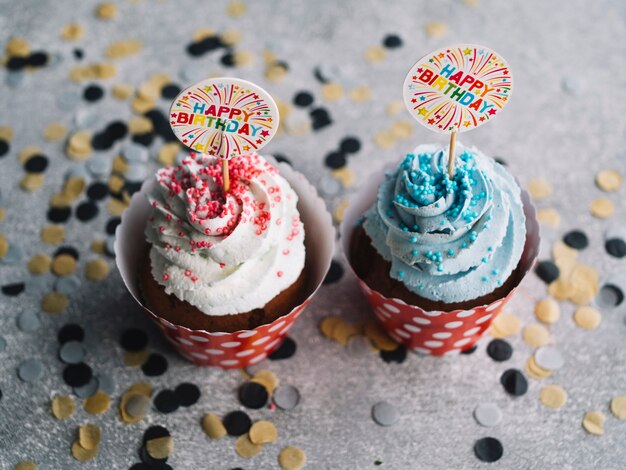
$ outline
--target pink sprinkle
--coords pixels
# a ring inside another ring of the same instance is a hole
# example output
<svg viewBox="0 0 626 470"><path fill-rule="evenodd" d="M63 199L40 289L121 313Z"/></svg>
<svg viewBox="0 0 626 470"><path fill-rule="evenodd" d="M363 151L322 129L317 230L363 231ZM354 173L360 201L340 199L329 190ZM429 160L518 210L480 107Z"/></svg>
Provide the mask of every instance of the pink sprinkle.
<svg viewBox="0 0 626 470"><path fill-rule="evenodd" d="M190 270L186 270L185 273L184 273L186 277L190 277L192 273L191 272Z"/></svg>
<svg viewBox="0 0 626 470"><path fill-rule="evenodd" d="M277 274L277 275L279 278L283 276L283 272L282 271L278 271Z"/></svg>
<svg viewBox="0 0 626 470"><path fill-rule="evenodd" d="M159 228L160 232L164 232L165 231L165 227L163 226L159 226Z"/></svg>
<svg viewBox="0 0 626 470"><path fill-rule="evenodd" d="M284 255L288 255L290 252L290 250L288 249L284 249L283 252Z"/></svg>
<svg viewBox="0 0 626 470"><path fill-rule="evenodd" d="M169 275L165 273L164 273L162 277L163 281L168 281L169 279Z"/></svg>

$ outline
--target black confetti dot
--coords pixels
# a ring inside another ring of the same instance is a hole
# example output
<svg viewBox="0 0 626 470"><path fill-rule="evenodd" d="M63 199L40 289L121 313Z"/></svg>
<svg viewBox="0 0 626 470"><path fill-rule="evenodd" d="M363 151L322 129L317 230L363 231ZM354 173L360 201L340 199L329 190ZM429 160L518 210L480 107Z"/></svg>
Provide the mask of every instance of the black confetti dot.
<svg viewBox="0 0 626 470"><path fill-rule="evenodd" d="M235 58L233 52L227 52L221 57L220 61L223 66L228 67L233 67L235 64Z"/></svg>
<svg viewBox="0 0 626 470"><path fill-rule="evenodd" d="M221 40L218 36L210 36L205 38L200 41L192 43L187 47L187 51L192 57L196 57L223 47L224 45Z"/></svg>
<svg viewBox="0 0 626 470"><path fill-rule="evenodd" d="M395 362L396 363L402 363L406 360L407 354L407 350L404 345L400 345L395 349L390 351L382 350L379 351L380 356L384 362L389 363Z"/></svg>
<svg viewBox="0 0 626 470"><path fill-rule="evenodd" d="M475 344L470 347L466 349L462 350L460 354L469 355L474 353L477 349L477 345Z"/></svg>
<svg viewBox="0 0 626 470"><path fill-rule="evenodd" d="M310 112L310 116L312 121L312 126L313 130L318 131L331 124L332 124L332 120L327 110L323 108L316 108Z"/></svg>
<svg viewBox="0 0 626 470"><path fill-rule="evenodd" d="M402 44L402 39L398 36L394 34L390 34L386 36L385 36L383 40L383 46L391 49L401 47L403 43Z"/></svg>
<svg viewBox="0 0 626 470"><path fill-rule="evenodd" d="M528 387L528 383L525 377L519 370L515 369L507 369L502 375L500 381L506 391L511 395L515 396L519 396L524 395L527 391Z"/></svg>
<svg viewBox="0 0 626 470"><path fill-rule="evenodd" d="M294 97L293 101L296 106L301 107L307 107L311 105L313 103L314 99L313 95L307 91L299 91Z"/></svg>
<svg viewBox="0 0 626 470"><path fill-rule="evenodd" d="M168 367L168 363L165 357L157 353L152 353L145 362L142 366L142 370L146 376L159 376L165 373Z"/></svg>
<svg viewBox="0 0 626 470"><path fill-rule="evenodd" d="M151 470L151 468L148 464L141 462L140 462L132 465L129 470Z"/></svg>
<svg viewBox="0 0 626 470"><path fill-rule="evenodd" d="M76 59L80 60L84 57L84 53L82 49L77 48L73 50L73 54Z"/></svg>
<svg viewBox="0 0 626 470"><path fill-rule="evenodd" d="M314 77L321 83L328 83L329 80L327 78L319 67L316 67L314 70Z"/></svg>
<svg viewBox="0 0 626 470"><path fill-rule="evenodd" d="M507 166L507 162L503 159L500 157L494 157L494 160L498 163L503 166Z"/></svg>
<svg viewBox="0 0 626 470"><path fill-rule="evenodd" d="M107 222L106 227L106 233L109 235L114 235L117 227L121 222L121 218L119 217L113 217Z"/></svg>
<svg viewBox="0 0 626 470"><path fill-rule="evenodd" d="M160 136L167 142L178 142L178 141L172 130L168 119L165 114L159 110L154 109L147 112L144 116L151 120L155 132Z"/></svg>
<svg viewBox="0 0 626 470"><path fill-rule="evenodd" d="M71 207L61 207L59 208L50 208L47 212L47 217L50 222L57 223L64 223L68 220L71 215Z"/></svg>
<svg viewBox="0 0 626 470"><path fill-rule="evenodd" d="M79 204L76 208L76 212L75 212L77 219L83 222L90 221L98 215L99 209L97 205L92 201L84 201Z"/></svg>
<svg viewBox="0 0 626 470"><path fill-rule="evenodd" d="M90 366L84 363L80 363L76 364L71 364L66 366L63 372L63 378L66 384L72 387L80 387L87 384L91 380L92 376L92 370Z"/></svg>
<svg viewBox="0 0 626 470"><path fill-rule="evenodd" d="M228 434L232 436L239 436L244 434L248 432L252 424L250 417L244 412L239 410L231 412L224 416L222 421L225 428Z"/></svg>
<svg viewBox="0 0 626 470"><path fill-rule="evenodd" d="M175 84L171 83L167 84L162 88L161 93L162 98L167 99L172 99L176 98L181 91L181 87Z"/></svg>
<svg viewBox="0 0 626 470"><path fill-rule="evenodd" d="M9 143L5 140L4 139L0 139L0 157L4 157L9 151L10 147Z"/></svg>
<svg viewBox="0 0 626 470"><path fill-rule="evenodd" d="M361 148L361 142L357 137L349 136L343 139L340 143L340 151L344 153L354 153L358 152Z"/></svg>
<svg viewBox="0 0 626 470"><path fill-rule="evenodd" d="M563 238L564 243L570 247L579 250L585 249L588 245L588 239L585 233L579 230L574 230L567 233Z"/></svg>
<svg viewBox="0 0 626 470"><path fill-rule="evenodd" d="M336 260L332 260L328 271L322 284L329 284L334 283L340 280L344 273L344 269L342 265Z"/></svg>
<svg viewBox="0 0 626 470"><path fill-rule="evenodd" d="M111 139L116 140L120 140L127 136L128 130L128 126L122 121L113 121L106 127L105 132Z"/></svg>
<svg viewBox="0 0 626 470"><path fill-rule="evenodd" d="M199 400L201 393L199 388L195 384L189 383L181 383L176 387L175 392L178 402L182 406L187 407L195 404Z"/></svg>
<svg viewBox="0 0 626 470"><path fill-rule="evenodd" d="M88 102L95 102L101 99L104 95L104 90L98 85L92 84L85 88L83 95L84 99Z"/></svg>
<svg viewBox="0 0 626 470"><path fill-rule="evenodd" d="M16 296L20 294L24 291L25 285L23 282L18 282L20 283L15 283L9 284L2 286L2 293L7 296Z"/></svg>
<svg viewBox="0 0 626 470"><path fill-rule="evenodd" d="M502 457L503 453L503 447L501 443L498 439L491 437L486 437L476 441L474 445L474 452L477 458L484 462L494 462L498 460Z"/></svg>
<svg viewBox="0 0 626 470"><path fill-rule="evenodd" d="M142 330L135 328L130 328L125 330L122 334L120 341L121 346L124 350L132 352L136 352L141 351L145 349L148 343L148 337L146 333Z"/></svg>
<svg viewBox="0 0 626 470"><path fill-rule="evenodd" d="M347 162L346 157L344 153L339 151L333 151L328 154L325 158L325 165L332 169L339 169L345 166Z"/></svg>
<svg viewBox="0 0 626 470"><path fill-rule="evenodd" d="M60 255L65 254L72 256L74 259L78 260L79 258L79 253L77 249L71 246L65 245L56 249L53 256L56 257Z"/></svg>
<svg viewBox="0 0 626 470"><path fill-rule="evenodd" d="M284 155L282 154L275 154L273 155L277 162L283 162L289 164L291 167L292 163L291 160Z"/></svg>
<svg viewBox="0 0 626 470"><path fill-rule="evenodd" d="M66 324L59 330L57 338L59 343L62 344L69 341L83 341L85 333L83 328L76 324Z"/></svg>
<svg viewBox="0 0 626 470"><path fill-rule="evenodd" d="M6 65L7 69L13 71L17 71L22 69L28 65L27 63L27 59L23 57L12 57L7 61Z"/></svg>
<svg viewBox="0 0 626 470"><path fill-rule="evenodd" d="M129 193L128 194L132 196L134 193L140 190L143 183L144 182L130 182L126 181L123 187L124 192L125 191Z"/></svg>
<svg viewBox="0 0 626 470"><path fill-rule="evenodd" d="M156 136L156 133L152 131L140 134L136 134L132 136L132 141L146 147L150 146L151 144L154 140Z"/></svg>
<svg viewBox="0 0 626 470"><path fill-rule="evenodd" d="M43 155L34 155L26 161L24 165L24 169L28 172L33 173L41 173L45 171L49 165L49 161L47 157Z"/></svg>
<svg viewBox="0 0 626 470"><path fill-rule="evenodd" d="M295 341L290 337L286 337L277 349L267 357L271 360L279 360L291 358L295 353L297 349L297 345Z"/></svg>
<svg viewBox="0 0 626 470"><path fill-rule="evenodd" d="M86 193L88 198L93 201L98 201L104 199L109 193L109 189L108 185L102 182L94 182L89 185Z"/></svg>
<svg viewBox="0 0 626 470"><path fill-rule="evenodd" d="M626 243L623 239L619 238L613 238L605 241L605 248L608 254L614 257L619 258L623 258L626 254Z"/></svg>
<svg viewBox="0 0 626 470"><path fill-rule="evenodd" d="M554 262L547 260L549 261L542 261L537 264L535 271L538 276L541 280L547 284L549 284L558 278L560 274L559 269Z"/></svg>
<svg viewBox="0 0 626 470"><path fill-rule="evenodd" d="M105 131L94 134L92 137L91 144L94 149L99 151L103 150L107 150L111 148L116 141Z"/></svg>
<svg viewBox="0 0 626 470"><path fill-rule="evenodd" d="M159 425L155 425L148 428L144 433L143 440L144 446L147 442L147 441L163 437L167 437L171 435L169 431L164 427Z"/></svg>
<svg viewBox="0 0 626 470"><path fill-rule="evenodd" d="M158 411L165 414L174 412L179 408L180 404L178 400L177 394L171 390L166 389L160 391L155 397L153 401L154 405Z"/></svg>
<svg viewBox="0 0 626 470"><path fill-rule="evenodd" d="M624 300L624 294L621 288L615 285L611 284L605 284L600 290L597 299L598 304L602 307L609 307L611 308L619 306Z"/></svg>
<svg viewBox="0 0 626 470"><path fill-rule="evenodd" d="M513 349L511 345L506 341L501 339L494 339L488 344L487 349L488 354L494 361L498 362L502 362L510 359L513 353Z"/></svg>
<svg viewBox="0 0 626 470"><path fill-rule="evenodd" d="M246 407L252 409L259 409L263 407L267 404L269 397L267 389L262 385L256 382L249 381L244 383L239 387L238 394L239 401Z"/></svg>
<svg viewBox="0 0 626 470"><path fill-rule="evenodd" d="M27 59L28 65L35 67L41 67L45 66L48 62L48 54L42 51L34 51Z"/></svg>

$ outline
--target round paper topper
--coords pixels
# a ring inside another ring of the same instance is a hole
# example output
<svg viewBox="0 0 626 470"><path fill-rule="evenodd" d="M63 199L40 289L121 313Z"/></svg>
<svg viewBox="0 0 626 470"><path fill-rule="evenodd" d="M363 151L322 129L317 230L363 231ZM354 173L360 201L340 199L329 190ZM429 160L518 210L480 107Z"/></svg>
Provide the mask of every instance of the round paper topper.
<svg viewBox="0 0 626 470"><path fill-rule="evenodd" d="M465 44L441 49L431 53L419 60L411 69L405 79L403 90L404 102L412 116L425 126L435 131L444 133L463 132L477 127L495 117L508 102L512 91L513 81L509 66L500 55L488 48L476 45Z"/></svg>
<svg viewBox="0 0 626 470"><path fill-rule="evenodd" d="M268 143L277 131L279 122L278 108L270 95L259 86L244 80L220 77L208 79L195 84L182 91L174 101L170 109L170 124L175 135L184 145L199 152L225 159L254 152Z"/></svg>

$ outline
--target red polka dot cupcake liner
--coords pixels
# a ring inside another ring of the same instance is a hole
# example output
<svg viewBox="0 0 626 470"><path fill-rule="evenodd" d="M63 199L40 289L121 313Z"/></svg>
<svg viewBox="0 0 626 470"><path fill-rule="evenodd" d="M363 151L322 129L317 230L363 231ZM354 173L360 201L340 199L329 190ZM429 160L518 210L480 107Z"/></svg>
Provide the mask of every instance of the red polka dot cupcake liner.
<svg viewBox="0 0 626 470"><path fill-rule="evenodd" d="M306 300L291 311L268 324L261 325L254 329L231 332L211 332L203 330L193 330L170 322L158 316L143 304L138 279L147 248L144 231L151 209L146 196L155 186L153 177L146 181L139 192L133 195L130 205L123 214L121 224L117 227L115 247L116 262L122 278L131 295L141 306L143 310L157 325L169 341L184 358L199 366L215 366L225 369L242 368L262 361L278 347L319 288L329 268L334 251L335 230L323 200L319 197L315 189L302 174L295 171L287 164L273 162L270 156L269 161L278 168L280 173L290 184L298 196L298 209L305 229L306 263L310 278Z"/></svg>
<svg viewBox="0 0 626 470"><path fill-rule="evenodd" d="M504 297L486 305L478 306L468 310L438 311L427 311L415 305L409 305L400 299L387 297L372 289L355 274L362 290L378 320L393 339L418 353L438 356L451 353L456 353L471 348L481 337L514 294L518 285L533 267L538 255L540 243L539 225L536 216L536 212L526 191L522 191L522 199L526 220L526 240L520 263L520 273L518 281ZM377 191L384 177L384 172L373 176L356 195L346 211L340 230L344 255L347 256L353 231L360 221L364 212L375 202Z"/></svg>

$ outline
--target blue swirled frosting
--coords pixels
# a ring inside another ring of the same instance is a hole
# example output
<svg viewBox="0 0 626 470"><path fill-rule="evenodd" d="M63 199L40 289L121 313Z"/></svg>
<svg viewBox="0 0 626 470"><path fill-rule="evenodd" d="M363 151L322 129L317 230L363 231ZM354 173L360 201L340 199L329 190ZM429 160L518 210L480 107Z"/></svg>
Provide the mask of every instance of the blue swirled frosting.
<svg viewBox="0 0 626 470"><path fill-rule="evenodd" d="M387 174L379 189L377 202L366 211L363 226L373 245L383 258L391 262L390 277L400 281L411 291L424 298L447 303L464 302L490 293L505 282L517 266L525 243L526 230L520 187L504 167L476 150L461 147L457 156L454 176L450 178L447 171L447 150L430 145L422 145L406 156L398 168Z"/></svg>

